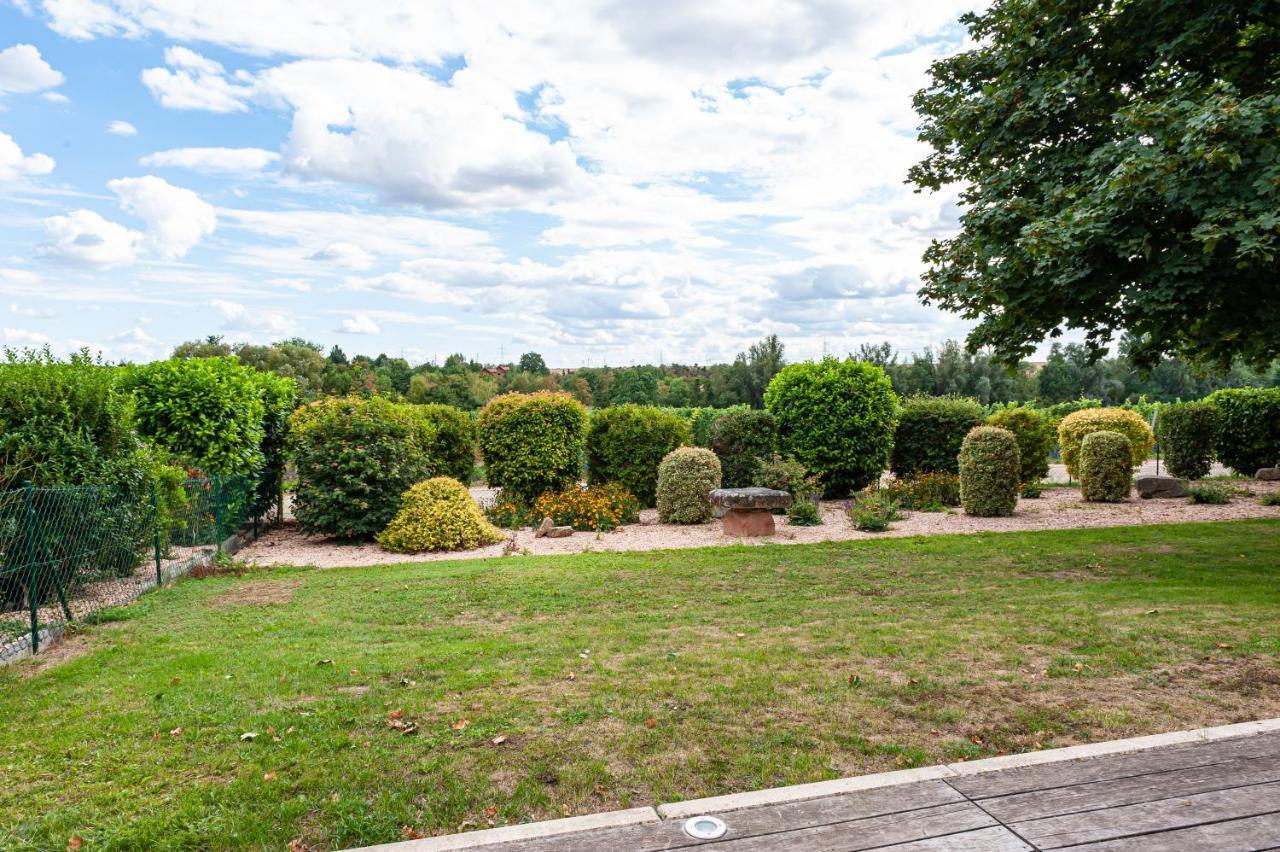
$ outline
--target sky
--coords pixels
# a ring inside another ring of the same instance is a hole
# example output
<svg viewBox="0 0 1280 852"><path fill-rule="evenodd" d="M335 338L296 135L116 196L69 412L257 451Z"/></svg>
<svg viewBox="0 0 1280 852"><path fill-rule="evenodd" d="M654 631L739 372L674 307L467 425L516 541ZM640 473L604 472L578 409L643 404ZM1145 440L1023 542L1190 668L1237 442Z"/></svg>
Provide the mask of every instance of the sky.
<svg viewBox="0 0 1280 852"><path fill-rule="evenodd" d="M723 362L767 334L780 335L792 360L884 341L910 352L966 334L968 323L917 301L924 249L957 228L955 192L918 194L904 182L908 167L925 154L910 101L932 62L967 46L958 19L976 0L617 0L583 3L218 0L0 0L0 344L92 349L111 359L163 359L177 342L213 334L256 344L298 335L345 351L439 361L454 351L495 363L535 349L553 366Z"/></svg>

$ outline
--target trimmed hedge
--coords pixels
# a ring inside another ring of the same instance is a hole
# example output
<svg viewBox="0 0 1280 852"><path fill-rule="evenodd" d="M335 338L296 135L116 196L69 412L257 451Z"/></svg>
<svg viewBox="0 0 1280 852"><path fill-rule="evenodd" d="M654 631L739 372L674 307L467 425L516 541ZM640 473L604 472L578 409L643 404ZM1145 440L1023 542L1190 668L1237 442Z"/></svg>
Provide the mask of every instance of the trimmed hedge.
<svg viewBox="0 0 1280 852"><path fill-rule="evenodd" d="M320 534L349 539L372 537L386 528L399 511L403 494L412 486L434 473L430 454L435 438L433 426L413 405L393 403L382 397L323 398L300 408L293 414L289 446L299 475L293 505L300 529L306 534Z"/></svg>
<svg viewBox="0 0 1280 852"><path fill-rule="evenodd" d="M1142 416L1132 411L1116 408L1091 408L1074 412L1063 418L1058 427L1058 438L1062 460L1070 476L1079 478L1078 469L1080 447L1085 435L1099 431L1111 431L1120 433L1129 439L1132 453L1132 466L1136 468L1148 457L1154 445L1154 434Z"/></svg>
<svg viewBox="0 0 1280 852"><path fill-rule="evenodd" d="M1122 502L1128 499L1132 484L1132 449L1130 439L1121 433L1108 430L1086 433L1081 443L1079 461L1081 487L1083 499L1090 502Z"/></svg>
<svg viewBox="0 0 1280 852"><path fill-rule="evenodd" d="M423 404L418 406L420 413L434 425L435 436L430 453L431 458L439 472L464 484L469 483L475 468L476 438L476 427L471 417L459 408L444 404Z"/></svg>
<svg viewBox="0 0 1280 852"><path fill-rule="evenodd" d="M478 415L479 441L488 482L509 497L527 504L546 491L561 491L579 481L582 472L587 416L585 407L572 396L562 392L541 391L533 394L507 393L490 400Z"/></svg>
<svg viewBox="0 0 1280 852"><path fill-rule="evenodd" d="M1203 400L1219 410L1220 425L1215 446L1217 459L1238 473L1252 476L1260 468L1280 465L1280 386L1265 389L1245 388L1218 390Z"/></svg>
<svg viewBox="0 0 1280 852"><path fill-rule="evenodd" d="M689 440L688 424L676 415L653 406L623 404L597 410L591 415L586 438L589 483L596 485L616 483L633 495L643 507L651 507L655 504L658 466L669 452Z"/></svg>
<svg viewBox="0 0 1280 852"><path fill-rule="evenodd" d="M964 439L971 429L982 424L984 411L979 403L969 398L950 396L935 397L917 396L904 401L898 415L890 467L897 477L910 477L918 473L941 472L954 474L958 472L958 453Z"/></svg>
<svg viewBox="0 0 1280 852"><path fill-rule="evenodd" d="M262 394L263 406L263 436L261 444L262 461L253 510L265 514L281 497L287 464L287 443L290 427L290 418L298 403L298 386L294 379L280 376L273 373L257 372L254 378Z"/></svg>
<svg viewBox="0 0 1280 852"><path fill-rule="evenodd" d="M1013 433L1018 443L1021 462L1021 483L1034 485L1045 478L1049 471L1049 455L1054 442L1054 430L1048 418L1040 412L1027 406L1014 406L997 410L987 418L987 425L1003 428Z"/></svg>
<svg viewBox="0 0 1280 852"><path fill-rule="evenodd" d="M772 414L767 411L748 410L726 412L715 420L711 433L710 448L721 460L723 487L729 488L746 487L752 484L758 468L773 452L776 439L776 422Z"/></svg>
<svg viewBox="0 0 1280 852"><path fill-rule="evenodd" d="M1190 402L1165 406L1159 412L1157 422L1157 433L1168 471L1175 476L1188 479L1199 479L1208 475L1211 469L1220 418L1219 410L1213 405L1203 402Z"/></svg>
<svg viewBox="0 0 1280 852"><path fill-rule="evenodd" d="M964 440L959 454L960 500L966 514L983 517L1011 516L1017 504L1021 467L1017 441L1012 432L999 427L979 426L970 431Z"/></svg>
<svg viewBox="0 0 1280 852"><path fill-rule="evenodd" d="M713 508L709 501L709 492L721 486L721 465L717 456L707 448L681 447L668 454L659 465L656 500L659 518L662 523L690 524L705 523L713 518Z"/></svg>
<svg viewBox="0 0 1280 852"><path fill-rule="evenodd" d="M399 512L376 539L383 549L400 553L468 550L502 541L505 537L485 516L464 485L455 479L442 476L419 482L403 493Z"/></svg>
<svg viewBox="0 0 1280 852"><path fill-rule="evenodd" d="M765 393L765 406L777 419L779 451L792 455L820 477L827 497L844 497L878 480L891 454L897 399L888 378L880 367L868 363L828 358L821 361L792 364L782 369L771 381Z"/></svg>

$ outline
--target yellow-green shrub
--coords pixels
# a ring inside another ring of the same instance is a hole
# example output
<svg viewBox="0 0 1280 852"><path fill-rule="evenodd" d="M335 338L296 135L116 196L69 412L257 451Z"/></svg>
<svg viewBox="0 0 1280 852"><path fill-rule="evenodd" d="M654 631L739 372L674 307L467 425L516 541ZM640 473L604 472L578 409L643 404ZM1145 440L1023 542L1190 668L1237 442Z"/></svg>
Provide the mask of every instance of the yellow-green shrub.
<svg viewBox="0 0 1280 852"><path fill-rule="evenodd" d="M1115 408L1089 408L1066 415L1057 428L1062 460L1070 476L1078 478L1079 455L1082 441L1087 434L1100 431L1113 431L1129 438L1133 468L1139 466L1149 455L1154 445L1154 436L1146 421L1136 412Z"/></svg>
<svg viewBox="0 0 1280 852"><path fill-rule="evenodd" d="M1079 459L1081 488L1083 499L1092 502L1122 502L1128 498L1132 483L1131 442L1124 434L1108 430L1103 430L1086 434L1081 443Z"/></svg>
<svg viewBox="0 0 1280 852"><path fill-rule="evenodd" d="M971 430L964 440L959 454L960 500L967 514L983 517L1011 516L1016 506L1020 480L1020 455L1016 439L1012 432L998 427L980 426Z"/></svg>
<svg viewBox="0 0 1280 852"><path fill-rule="evenodd" d="M378 545L387 550L400 553L467 550L504 540L503 534L488 521L463 484L448 477L436 477L416 484L403 493L400 511L377 537Z"/></svg>
<svg viewBox="0 0 1280 852"><path fill-rule="evenodd" d="M656 500L659 519L664 523L690 524L703 523L711 520L714 511L709 501L709 492L720 487L722 474L720 460L712 451L700 448L681 447L668 454L659 465Z"/></svg>

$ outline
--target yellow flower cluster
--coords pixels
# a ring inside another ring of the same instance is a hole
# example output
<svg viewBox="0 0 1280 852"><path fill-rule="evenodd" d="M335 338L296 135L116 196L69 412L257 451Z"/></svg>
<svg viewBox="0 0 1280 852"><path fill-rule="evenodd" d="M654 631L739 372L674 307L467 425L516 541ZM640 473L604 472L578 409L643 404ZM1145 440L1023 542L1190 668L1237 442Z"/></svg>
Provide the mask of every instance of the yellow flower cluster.
<svg viewBox="0 0 1280 852"><path fill-rule="evenodd" d="M611 530L627 523L636 523L639 518L639 504L634 496L617 484L608 484L600 486L571 488L560 492L547 492L540 496L531 507L531 515L535 524L545 517L550 517L556 525L571 526L575 529L584 531Z"/></svg>

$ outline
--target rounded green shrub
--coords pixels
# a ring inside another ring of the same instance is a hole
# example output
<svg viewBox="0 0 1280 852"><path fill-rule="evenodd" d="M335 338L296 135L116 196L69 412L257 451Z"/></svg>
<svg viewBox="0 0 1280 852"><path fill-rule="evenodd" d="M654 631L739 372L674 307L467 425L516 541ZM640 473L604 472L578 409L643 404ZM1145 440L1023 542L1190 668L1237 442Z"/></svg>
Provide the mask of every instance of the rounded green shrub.
<svg viewBox="0 0 1280 852"><path fill-rule="evenodd" d="M514 393L503 394L489 401L478 415L479 442L489 484L502 490L505 496L528 503L546 491L561 491L580 480L584 453L587 414L584 406L568 393L542 391L530 394Z"/></svg>
<svg viewBox="0 0 1280 852"><path fill-rule="evenodd" d="M1054 430L1048 418L1040 412L1027 406L1013 406L997 410L986 419L987 425L1006 429L1014 434L1018 444L1021 462L1021 481L1024 486L1034 486L1047 476L1049 471L1049 455L1054 442Z"/></svg>
<svg viewBox="0 0 1280 852"><path fill-rule="evenodd" d="M453 406L442 404L425 404L417 406L420 413L434 425L435 436L430 453L431 458L436 468L441 474L465 483L469 482L475 469L476 437L475 423L467 413Z"/></svg>
<svg viewBox="0 0 1280 852"><path fill-rule="evenodd" d="M1280 465L1280 386L1265 389L1247 388L1223 389L1210 394L1204 401L1214 406L1219 412L1220 424L1215 445L1215 453L1219 461L1241 474L1252 475L1260 468Z"/></svg>
<svg viewBox="0 0 1280 852"><path fill-rule="evenodd" d="M417 483L403 493L399 511L377 538L378 544L385 550L402 553L467 550L504 540L502 532L489 522L464 485L454 478L440 476Z"/></svg>
<svg viewBox="0 0 1280 852"><path fill-rule="evenodd" d="M623 404L597 410L591 415L587 435L587 466L589 482L594 485L616 483L633 495L643 507L651 507L655 503L658 466L667 454L689 440L689 430L686 421L674 414L653 406L633 404Z"/></svg>
<svg viewBox="0 0 1280 852"><path fill-rule="evenodd" d="M826 497L844 497L878 480L889 460L898 400L888 378L880 367L867 363L829 358L820 361L793 364L783 368L771 381L765 393L765 404L777 422L779 451L792 455L821 478Z"/></svg>
<svg viewBox="0 0 1280 852"><path fill-rule="evenodd" d="M746 487L752 484L758 468L773 453L776 437L776 423L772 414L767 411L747 409L727 412L715 419L711 434L710 448L720 458L723 475L723 487L729 488Z"/></svg>
<svg viewBox="0 0 1280 852"><path fill-rule="evenodd" d="M973 399L951 396L934 397L918 396L906 399L899 410L890 464L890 468L897 477L910 477L920 473L942 472L954 474L958 472L957 456L962 442L970 430L983 422L983 408Z"/></svg>
<svg viewBox="0 0 1280 852"><path fill-rule="evenodd" d="M393 403L383 397L323 398L297 409L292 418L289 446L299 475L292 506L302 532L350 539L371 537L382 531L399 511L402 493L434 472L430 455L435 436L432 424L411 405Z"/></svg>
<svg viewBox="0 0 1280 852"><path fill-rule="evenodd" d="M713 518L713 509L709 501L709 492L721 486L722 469L719 459L712 451L703 448L681 447L670 452L659 464L656 499L659 518L662 523L691 524L705 523Z"/></svg>
<svg viewBox="0 0 1280 852"><path fill-rule="evenodd" d="M738 404L722 408L704 407L692 409L690 416L691 439L694 446L709 448L713 429L715 421L728 412L750 411L750 406L743 404Z"/></svg>
<svg viewBox="0 0 1280 852"><path fill-rule="evenodd" d="M1211 469L1220 416L1217 407L1205 402L1188 402L1162 407L1158 413L1157 432L1161 449L1170 474L1187 479L1199 479L1208 475Z"/></svg>
<svg viewBox="0 0 1280 852"><path fill-rule="evenodd" d="M1070 476L1079 478L1078 466L1081 443L1086 435L1098 431L1111 431L1120 433L1129 439L1132 455L1132 467L1138 467L1147 458L1154 446L1154 434L1144 418L1135 412L1117 408L1092 408L1075 411L1063 418L1058 427L1058 440L1062 460Z"/></svg>
<svg viewBox="0 0 1280 852"><path fill-rule="evenodd" d="M1079 454L1079 474L1083 499L1090 502L1122 502L1128 499L1132 483L1132 449L1130 439L1122 433L1106 430L1087 433L1081 443Z"/></svg>
<svg viewBox="0 0 1280 852"><path fill-rule="evenodd" d="M982 517L1011 516L1016 506L1019 490L1021 465L1017 441L1012 432L999 427L979 426L970 431L963 441L959 454L960 502L967 514Z"/></svg>

